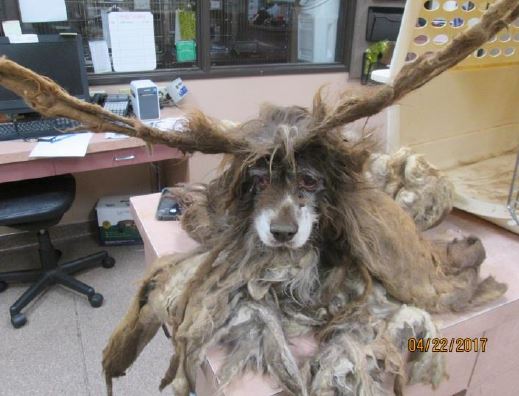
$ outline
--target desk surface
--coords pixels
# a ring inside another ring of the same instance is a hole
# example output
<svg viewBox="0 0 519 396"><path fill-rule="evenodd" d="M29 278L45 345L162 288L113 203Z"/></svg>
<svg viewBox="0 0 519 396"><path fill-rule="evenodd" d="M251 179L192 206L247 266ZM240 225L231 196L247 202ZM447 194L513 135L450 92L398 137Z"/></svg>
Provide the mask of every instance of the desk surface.
<svg viewBox="0 0 519 396"><path fill-rule="evenodd" d="M78 158L29 158L30 153L37 143L18 140L4 141L0 142L0 183L18 180L43 177L66 173L70 173L150 162L183 157L182 153L175 149L157 144L152 151L148 152L145 142L137 138L113 139L106 139L104 133L94 134L89 144L86 156ZM179 116L182 114L178 108L167 108L162 111L162 118Z"/></svg>
<svg viewBox="0 0 519 396"><path fill-rule="evenodd" d="M48 158L30 158L29 155L34 147L36 146L37 142L27 142L19 139L17 140L4 141L0 142L0 165L12 163L31 161L40 161ZM124 149L140 147L146 146L142 140L137 138L115 139L105 139L105 133L93 135L88 147L87 154Z"/></svg>

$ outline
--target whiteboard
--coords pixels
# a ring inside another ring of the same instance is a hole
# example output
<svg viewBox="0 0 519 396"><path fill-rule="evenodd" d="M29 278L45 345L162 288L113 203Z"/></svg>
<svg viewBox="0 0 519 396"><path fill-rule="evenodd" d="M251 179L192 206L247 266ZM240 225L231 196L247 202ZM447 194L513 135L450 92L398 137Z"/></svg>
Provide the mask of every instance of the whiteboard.
<svg viewBox="0 0 519 396"><path fill-rule="evenodd" d="M108 16L110 37L112 53L113 67L116 72L148 71L156 69L156 56L154 34L153 15L149 12L110 12Z"/></svg>

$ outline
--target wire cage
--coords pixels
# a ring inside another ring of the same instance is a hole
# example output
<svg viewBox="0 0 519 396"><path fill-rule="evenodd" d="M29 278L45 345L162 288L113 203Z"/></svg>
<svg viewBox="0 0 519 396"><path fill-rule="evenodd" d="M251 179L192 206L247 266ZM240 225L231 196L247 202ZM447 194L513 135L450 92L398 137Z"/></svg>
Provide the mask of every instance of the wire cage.
<svg viewBox="0 0 519 396"><path fill-rule="evenodd" d="M518 188L516 155L519 149L519 113L516 106L519 101L519 20L516 20L458 65L406 97L388 110L387 151L393 151L402 146L409 146L417 152L424 154L429 161L448 174L456 189L455 206L461 209L485 218L514 232L519 233L517 193ZM390 68L372 78L390 84L404 64L412 61L422 54L436 51L449 42L460 32L477 23L493 1L415 0L407 1L401 26Z"/></svg>
<svg viewBox="0 0 519 396"><path fill-rule="evenodd" d="M185 58L179 55L183 44L178 44L178 10L194 11L196 24L201 25L205 7L209 7L209 33L207 37L197 37L200 29L196 29L195 39L190 41L190 49L194 43L196 48L193 52L206 51L212 66L313 63L336 63L344 58L345 29L341 27L345 23L347 3L336 0L307 0L298 2L291 0L281 0L273 2L269 0L210 0L202 6L197 0L65 0L68 20L60 22L28 23L22 25L24 33L49 34L67 32L77 32L83 36L86 68L89 73L94 72L88 41L105 39L103 32L103 16L109 11L147 11L153 14L157 69L198 69L202 66L195 55ZM8 19L5 7L0 3L0 17Z"/></svg>
<svg viewBox="0 0 519 396"><path fill-rule="evenodd" d="M510 189L508 201L507 206L511 216L515 223L519 225L519 153L518 151L514 172Z"/></svg>
<svg viewBox="0 0 519 396"><path fill-rule="evenodd" d="M211 41L210 52L211 64L216 65L279 63L288 63L298 61L293 56L294 34L298 34L293 25L295 13L294 3L280 3L277 17L275 18L264 10L269 6L267 0L247 1L223 0L215 2L210 11L210 37Z"/></svg>

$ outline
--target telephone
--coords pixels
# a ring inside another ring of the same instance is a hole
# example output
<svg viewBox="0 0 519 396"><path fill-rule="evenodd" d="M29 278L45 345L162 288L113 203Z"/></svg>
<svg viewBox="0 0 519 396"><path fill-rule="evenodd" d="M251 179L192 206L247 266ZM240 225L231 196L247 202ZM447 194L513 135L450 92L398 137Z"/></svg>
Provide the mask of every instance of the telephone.
<svg viewBox="0 0 519 396"><path fill-rule="evenodd" d="M178 216L182 215L182 210L180 204L168 188L163 188L162 192L156 212L155 216L157 220L179 220Z"/></svg>
<svg viewBox="0 0 519 396"><path fill-rule="evenodd" d="M101 106L105 109L117 115L122 116L127 116L130 112L130 99L128 95L124 94L102 94L98 93L93 95L91 102L97 104Z"/></svg>

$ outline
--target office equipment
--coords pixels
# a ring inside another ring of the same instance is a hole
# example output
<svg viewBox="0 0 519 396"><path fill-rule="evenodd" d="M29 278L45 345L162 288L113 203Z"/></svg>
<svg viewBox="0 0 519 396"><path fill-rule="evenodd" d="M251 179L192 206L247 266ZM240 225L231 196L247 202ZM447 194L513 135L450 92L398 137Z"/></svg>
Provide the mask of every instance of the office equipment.
<svg viewBox="0 0 519 396"><path fill-rule="evenodd" d="M156 60L156 53L154 35L153 15L149 12L110 12L107 17L108 19L110 43L112 49L113 67L116 72L145 71L153 70L157 67Z"/></svg>
<svg viewBox="0 0 519 396"><path fill-rule="evenodd" d="M3 123L0 123L0 141L5 140L10 140L19 139L15 125L13 122L7 122Z"/></svg>
<svg viewBox="0 0 519 396"><path fill-rule="evenodd" d="M150 80L135 80L130 83L131 99L133 111L137 118L144 120L152 120L160 118L160 112L158 91L158 87Z"/></svg>
<svg viewBox="0 0 519 396"><path fill-rule="evenodd" d="M177 78L168 84L166 89L168 94L171 98L175 104L180 102L188 93L188 90L181 78Z"/></svg>
<svg viewBox="0 0 519 396"><path fill-rule="evenodd" d="M47 0L43 1L39 0L19 0L20 11L22 22L26 23L43 22L48 22L67 21L67 13L65 0Z"/></svg>
<svg viewBox="0 0 519 396"><path fill-rule="evenodd" d="M39 141L32 151L29 156L32 158L39 157L49 157L53 158L62 157L84 157L86 154L89 142L93 134L90 132L86 133L82 133L58 136L58 139L51 139L44 141Z"/></svg>
<svg viewBox="0 0 519 396"><path fill-rule="evenodd" d="M80 124L79 122L66 118L59 117L55 118L41 118L22 120L6 123L0 123L0 141L20 139L32 139L41 137L52 136L62 133L68 129L77 128Z"/></svg>
<svg viewBox="0 0 519 396"><path fill-rule="evenodd" d="M86 101L89 97L87 75L84 63L84 53L80 35L63 37L59 35L38 35L38 42L30 43L11 44L8 37L0 37L0 54L36 72L47 76L62 86L72 95ZM25 103L22 99L12 92L0 87L0 112L4 113L19 114L33 111Z"/></svg>
<svg viewBox="0 0 519 396"><path fill-rule="evenodd" d="M57 283L67 287L88 297L91 307L98 307L102 305L103 296L95 291L92 287L72 277L72 273L101 265L106 268L114 267L115 260L103 251L59 265L57 264L62 253L51 244L48 228L58 223L71 206L75 195L75 181L72 175L61 176L27 180L2 184L0 192L0 225L14 227L22 230L31 231L37 234L40 255L41 269L28 271L16 271L4 273L0 273L0 292L6 289L8 283L29 282L34 282L10 308L11 322L16 329L26 324L26 316L20 311L50 286Z"/></svg>
<svg viewBox="0 0 519 396"><path fill-rule="evenodd" d="M129 114L130 104L130 97L125 94L111 94L97 93L92 96L91 102L98 105L111 112L117 115L123 116L127 116Z"/></svg>
<svg viewBox="0 0 519 396"><path fill-rule="evenodd" d="M127 116L129 112L130 100L129 95L122 95L116 94L118 95L107 95L103 105L103 108L117 115L122 116Z"/></svg>
<svg viewBox="0 0 519 396"><path fill-rule="evenodd" d="M164 188L161 193L161 196L157 208L155 216L157 220L178 220L178 218L181 214L181 208L179 203L168 188Z"/></svg>

